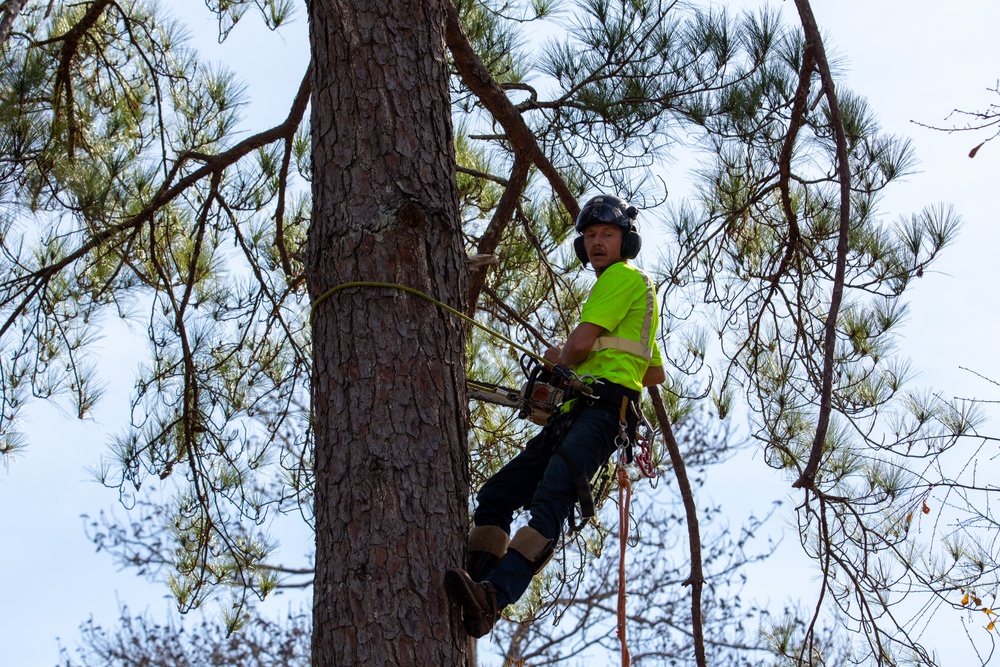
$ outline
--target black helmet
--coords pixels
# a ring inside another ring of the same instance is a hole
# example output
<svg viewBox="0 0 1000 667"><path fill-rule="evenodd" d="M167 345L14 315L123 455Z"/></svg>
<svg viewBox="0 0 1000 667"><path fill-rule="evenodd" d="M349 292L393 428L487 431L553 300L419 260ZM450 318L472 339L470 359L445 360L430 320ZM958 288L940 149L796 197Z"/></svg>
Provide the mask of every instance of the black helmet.
<svg viewBox="0 0 1000 667"><path fill-rule="evenodd" d="M581 210L575 224L576 231L582 233L587 226L598 223L604 223L615 224L622 227L623 233L628 231L634 227L637 214L637 209L624 200L612 195L599 195L590 199Z"/></svg>
<svg viewBox="0 0 1000 667"><path fill-rule="evenodd" d="M635 220L638 212L636 208L625 201L613 195L599 195L590 199L582 208L577 218L575 225L577 232L581 234L586 227L598 223L615 224L622 228L622 239L621 256L626 259L634 259L641 248L641 238L637 231ZM581 235L575 239L574 248L578 257L585 266L589 261Z"/></svg>

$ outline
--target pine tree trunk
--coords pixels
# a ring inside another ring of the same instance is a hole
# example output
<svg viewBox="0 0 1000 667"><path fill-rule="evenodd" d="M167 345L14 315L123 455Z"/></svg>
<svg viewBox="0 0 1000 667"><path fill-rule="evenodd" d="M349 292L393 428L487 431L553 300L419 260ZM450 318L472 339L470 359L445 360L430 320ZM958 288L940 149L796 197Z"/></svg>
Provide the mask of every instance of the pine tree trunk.
<svg viewBox="0 0 1000 667"><path fill-rule="evenodd" d="M314 588L313 665L467 665L465 636L443 592L443 570L461 556L467 528L468 472L466 462L467 402L464 383L465 328L462 322L426 300L396 289L360 287L337 292L317 305L313 328L314 369L316 578ZM309 289L313 301L336 285L356 280L406 284L464 312L468 270L460 232L444 30L446 0L315 0L308 4L312 53L313 216L307 262Z"/></svg>

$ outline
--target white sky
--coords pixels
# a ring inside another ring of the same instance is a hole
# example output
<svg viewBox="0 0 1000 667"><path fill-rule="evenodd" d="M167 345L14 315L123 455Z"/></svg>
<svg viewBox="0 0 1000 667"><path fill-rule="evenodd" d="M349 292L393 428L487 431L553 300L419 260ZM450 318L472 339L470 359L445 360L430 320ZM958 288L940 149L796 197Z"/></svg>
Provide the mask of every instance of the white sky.
<svg viewBox="0 0 1000 667"><path fill-rule="evenodd" d="M998 389L959 369L961 365L1000 380L1000 361L993 353L998 317L994 256L1000 246L1000 230L995 209L1000 161L1000 140L983 148L974 160L966 155L985 135L939 133L913 125L912 120L941 125L952 108L979 110L1000 99L988 90L1000 76L995 33L1000 23L1000 4L993 0L955 0L946 4L921 0L814 0L813 9L826 37L827 51L847 60L846 85L866 96L887 130L912 137L922 172L891 188L883 210L906 216L936 202L952 203L966 222L957 242L911 292L911 312L901 344L922 374L917 384L938 387L945 396L1000 397ZM42 405L24 428L31 446L6 472L0 470L0 536L0 570L5 576L0 614L0 667L49 667L58 661L56 637L71 649L79 639L78 625L91 616L106 628L115 624L119 599L136 612L148 609L162 619L169 604L167 590L147 584L129 572L116 572L107 555L97 553L83 535L82 513L94 515L116 503L116 494L97 485L84 469L95 465L110 435L122 427L131 382L111 387L93 421L81 423ZM240 55L233 68L253 75L251 94L262 109L249 127L259 128L281 121L302 75L308 50L304 35L305 12L300 9L295 27L276 36L257 29L259 22L254 16L251 26L238 26L225 50ZM143 350L121 350L117 338L103 368L130 376L133 362ZM198 34L210 34L215 25L199 0L175 0L175 12L192 11ZM755 481L763 487L782 483L759 459L754 459ZM944 664L970 664L958 661L959 644L935 647L953 657ZM793 1L774 3L795 19ZM289 600L279 598L272 609L286 609Z"/></svg>

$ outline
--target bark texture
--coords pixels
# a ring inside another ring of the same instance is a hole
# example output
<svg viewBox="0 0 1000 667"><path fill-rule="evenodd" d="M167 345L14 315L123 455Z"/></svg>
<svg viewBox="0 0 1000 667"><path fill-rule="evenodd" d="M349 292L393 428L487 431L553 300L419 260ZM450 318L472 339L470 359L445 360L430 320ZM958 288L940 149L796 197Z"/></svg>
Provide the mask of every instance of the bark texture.
<svg viewBox="0 0 1000 667"><path fill-rule="evenodd" d="M316 438L315 467L316 566L312 665L467 665L465 633L443 594L443 570L462 556L468 523L467 416L464 370L464 325L427 300L392 288L347 288L323 300L314 310L313 406ZM444 31L448 0L315 0L308 5L312 53L313 216L307 260L309 291L314 302L334 286L358 280L405 284L464 312L468 278L459 220Z"/></svg>

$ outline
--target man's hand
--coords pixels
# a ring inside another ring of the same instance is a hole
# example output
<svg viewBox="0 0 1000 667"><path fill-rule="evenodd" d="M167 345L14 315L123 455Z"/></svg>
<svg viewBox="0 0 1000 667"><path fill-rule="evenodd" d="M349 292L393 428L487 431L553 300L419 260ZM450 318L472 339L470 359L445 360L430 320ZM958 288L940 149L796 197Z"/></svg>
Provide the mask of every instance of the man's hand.
<svg viewBox="0 0 1000 667"><path fill-rule="evenodd" d="M548 348L543 355L543 358L554 365L556 365L560 363L562 349L562 345L555 345L555 346Z"/></svg>

